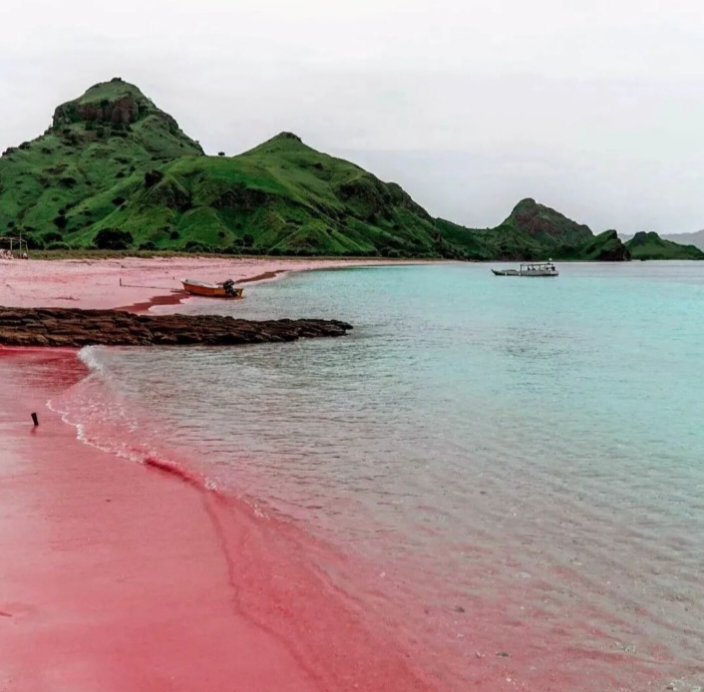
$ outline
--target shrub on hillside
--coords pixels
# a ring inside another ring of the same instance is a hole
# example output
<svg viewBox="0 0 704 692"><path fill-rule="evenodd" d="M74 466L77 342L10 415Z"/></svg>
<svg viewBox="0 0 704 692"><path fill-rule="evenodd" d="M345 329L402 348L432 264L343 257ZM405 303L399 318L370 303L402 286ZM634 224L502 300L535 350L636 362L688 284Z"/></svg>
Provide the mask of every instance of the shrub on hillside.
<svg viewBox="0 0 704 692"><path fill-rule="evenodd" d="M145 187L149 189L160 182L164 177L164 173L158 170L150 170L145 173L144 179Z"/></svg>
<svg viewBox="0 0 704 692"><path fill-rule="evenodd" d="M22 238L26 243L28 249L33 250L40 250L44 248L45 244L40 236L35 235L33 232L28 232L26 231L22 233Z"/></svg>
<svg viewBox="0 0 704 692"><path fill-rule="evenodd" d="M63 242L53 242L44 247L45 249L51 251L70 251L71 249L69 245Z"/></svg>
<svg viewBox="0 0 704 692"><path fill-rule="evenodd" d="M138 249L141 251L156 251L157 249L155 244L151 241L147 241L140 244Z"/></svg>
<svg viewBox="0 0 704 692"><path fill-rule="evenodd" d="M63 238L62 234L56 231L48 231L42 235L42 240L45 245L49 245L49 244L58 242L62 242Z"/></svg>
<svg viewBox="0 0 704 692"><path fill-rule="evenodd" d="M215 252L211 246L199 241L191 240L186 243L184 249L185 251L191 253L205 254Z"/></svg>
<svg viewBox="0 0 704 692"><path fill-rule="evenodd" d="M122 250L127 249L133 244L134 240L132 234L128 231L120 229L101 229L96 235L93 242L96 248L104 250Z"/></svg>

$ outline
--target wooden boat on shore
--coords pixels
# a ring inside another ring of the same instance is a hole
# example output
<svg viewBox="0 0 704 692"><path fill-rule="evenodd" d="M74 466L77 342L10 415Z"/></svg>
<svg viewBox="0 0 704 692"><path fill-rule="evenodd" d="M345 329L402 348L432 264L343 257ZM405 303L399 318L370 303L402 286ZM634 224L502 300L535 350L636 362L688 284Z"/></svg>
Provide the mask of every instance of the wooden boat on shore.
<svg viewBox="0 0 704 692"><path fill-rule="evenodd" d="M212 283L187 279L183 279L182 284L185 291L192 295L207 297L217 297L234 299L243 298L244 287L236 287L231 279L221 283Z"/></svg>
<svg viewBox="0 0 704 692"><path fill-rule="evenodd" d="M497 276L513 276L536 277L555 277L560 274L552 261L541 263L525 263L520 265L520 270L512 269L500 270L492 269L493 274Z"/></svg>

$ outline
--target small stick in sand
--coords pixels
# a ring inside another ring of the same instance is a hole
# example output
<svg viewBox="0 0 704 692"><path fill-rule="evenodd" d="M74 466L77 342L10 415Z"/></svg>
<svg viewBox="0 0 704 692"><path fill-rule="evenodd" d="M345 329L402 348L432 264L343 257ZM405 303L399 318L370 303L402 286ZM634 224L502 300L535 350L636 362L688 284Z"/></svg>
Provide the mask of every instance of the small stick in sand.
<svg viewBox="0 0 704 692"><path fill-rule="evenodd" d="M35 427L39 426L39 424L38 417L36 413L32 413L31 416Z"/></svg>

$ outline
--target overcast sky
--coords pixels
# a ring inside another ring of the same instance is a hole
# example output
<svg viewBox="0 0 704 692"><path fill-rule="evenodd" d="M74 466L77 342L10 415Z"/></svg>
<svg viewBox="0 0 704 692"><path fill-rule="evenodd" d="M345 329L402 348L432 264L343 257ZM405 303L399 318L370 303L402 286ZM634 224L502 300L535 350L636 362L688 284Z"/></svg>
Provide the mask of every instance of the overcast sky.
<svg viewBox="0 0 704 692"><path fill-rule="evenodd" d="M55 0L0 0L0 88L0 149L35 137L48 127L55 105L79 95L93 83L119 76L136 84L210 152L238 153L284 130L294 131L313 147L350 158L384 179L400 182L429 212L475 227L499 224L519 199L530 196L590 225L595 230L682 232L704 229L704 8L699 0L197 0L120 0L114 3Z"/></svg>

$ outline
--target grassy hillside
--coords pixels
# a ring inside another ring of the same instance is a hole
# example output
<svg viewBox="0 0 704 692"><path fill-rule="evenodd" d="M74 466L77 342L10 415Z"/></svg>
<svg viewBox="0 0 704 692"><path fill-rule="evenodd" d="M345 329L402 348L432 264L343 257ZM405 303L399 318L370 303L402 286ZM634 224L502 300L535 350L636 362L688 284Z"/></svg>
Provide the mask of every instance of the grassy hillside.
<svg viewBox="0 0 704 692"><path fill-rule="evenodd" d="M513 210L509 217L500 227L507 233L514 232L522 243L526 237L544 247L555 246L578 246L590 240L594 236L588 226L573 221L557 211L528 198L521 201Z"/></svg>
<svg viewBox="0 0 704 692"><path fill-rule="evenodd" d="M513 210L507 219L496 228L481 230L464 229L478 248L476 254L480 259L525 260L541 261L549 258L573 260L593 260L604 261L629 259L628 253L614 232L594 236L588 227L571 220L555 210L530 199L523 199ZM460 234L455 230L453 241L459 243L463 242Z"/></svg>
<svg viewBox="0 0 704 692"><path fill-rule="evenodd" d="M655 232L639 232L630 240L626 244L633 259L646 260L699 260L704 259L704 252L693 245L681 245L662 238Z"/></svg>
<svg viewBox="0 0 704 692"><path fill-rule="evenodd" d="M673 234L669 234L661 236L664 240L671 241L681 245L693 245L701 250L704 250L704 229L696 232L691 233Z"/></svg>
<svg viewBox="0 0 704 692"><path fill-rule="evenodd" d="M631 259L631 255L628 249L620 239L616 230L609 230L590 238L576 246L565 246L555 251L555 258L582 261L627 261Z"/></svg>
<svg viewBox="0 0 704 692"><path fill-rule="evenodd" d="M6 235L21 232L39 245L47 234L55 240L63 235L67 224L66 217L75 206L119 184L131 176L184 155L202 155L202 148L182 132L173 118L161 111L135 87L119 80L93 86L82 98L57 107L51 126L41 137L5 151L0 159L0 232ZM91 222L98 220L97 216L84 221Z"/></svg>
<svg viewBox="0 0 704 692"><path fill-rule="evenodd" d="M574 222L558 212L531 199L526 199L519 203L508 218L499 226L493 229L477 230L464 229L449 222L439 221L438 226L446 237L467 250L475 259L492 260L498 259L518 261L525 260L541 261L549 258L567 260L590 261L627 261L631 257L615 231L607 231L595 237L588 227Z"/></svg>
<svg viewBox="0 0 704 692"><path fill-rule="evenodd" d="M107 228L128 230L136 246L164 249L214 249L273 254L418 256L450 256L459 250L441 248L432 218L397 185L384 183L355 165L318 152L303 144L297 136L285 133L237 157L185 157L146 172L131 175L102 195L91 197L67 212L66 239L76 246L92 245L98 232ZM99 216L95 223L86 223Z"/></svg>
<svg viewBox="0 0 704 692"><path fill-rule="evenodd" d="M159 109L135 87L117 78L90 88L85 94L56 108L51 126L41 137L6 151L0 159L0 235L23 235L36 248L207 252L212 251L242 254L413 257L437 257L480 260L542 260L547 259L626 260L630 254L613 231L595 237L590 229L531 199L522 200L498 228L469 229L443 219L434 219L398 185L382 181L356 165L312 149L291 133L284 133L237 157L206 157L198 143L184 134L172 117Z"/></svg>

